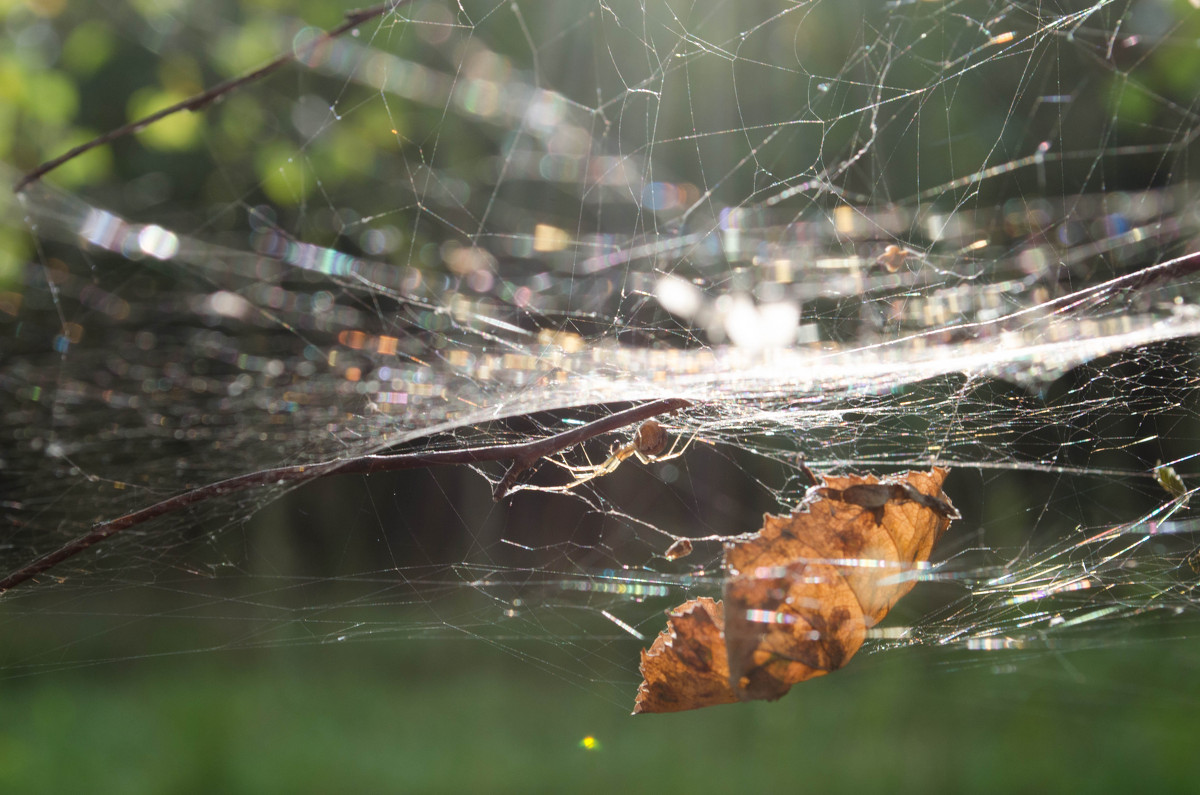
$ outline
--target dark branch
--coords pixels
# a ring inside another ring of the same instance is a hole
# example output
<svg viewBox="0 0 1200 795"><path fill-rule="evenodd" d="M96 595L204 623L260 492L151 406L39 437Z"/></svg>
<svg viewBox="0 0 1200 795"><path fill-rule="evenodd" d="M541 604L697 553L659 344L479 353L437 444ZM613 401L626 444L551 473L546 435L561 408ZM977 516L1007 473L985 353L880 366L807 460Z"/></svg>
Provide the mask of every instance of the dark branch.
<svg viewBox="0 0 1200 795"><path fill-rule="evenodd" d="M118 128L109 131L42 164L22 177L14 187L14 192L19 192L51 171L93 149L139 131L160 120L184 110L198 111L225 95L262 78L291 62L309 57L321 46L368 21L406 4L412 0L393 0L373 7L346 12L343 22L310 42L301 49L282 54L270 62L248 73L224 82L182 101Z"/></svg>
<svg viewBox="0 0 1200 795"><path fill-rule="evenodd" d="M472 464L495 461L512 461L510 467L495 489L493 497L498 501L505 497L521 473L541 459L605 433L689 406L690 401L673 398L654 401L612 414L564 432L524 443L432 452L385 455L368 455L340 460L262 470L238 476L192 489L115 519L94 525L91 531L18 569L0 580L0 595L126 529L199 502L261 486L291 482L304 482L336 474L360 474L458 464Z"/></svg>

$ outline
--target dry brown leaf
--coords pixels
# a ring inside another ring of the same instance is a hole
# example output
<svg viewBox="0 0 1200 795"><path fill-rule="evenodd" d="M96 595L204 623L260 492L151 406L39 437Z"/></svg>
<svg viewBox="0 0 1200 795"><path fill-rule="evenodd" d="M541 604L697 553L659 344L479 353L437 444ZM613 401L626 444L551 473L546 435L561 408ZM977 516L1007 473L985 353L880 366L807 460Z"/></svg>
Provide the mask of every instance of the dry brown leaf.
<svg viewBox="0 0 1200 795"><path fill-rule="evenodd" d="M685 538L677 539L663 554L663 557L669 560L676 560L687 556L691 554L693 550L693 546L690 540Z"/></svg>
<svg viewBox="0 0 1200 795"><path fill-rule="evenodd" d="M737 701L729 686L729 671L723 636L723 611L721 603L704 596L687 602L670 611L667 628L660 633L649 649L641 651L641 669L644 679L638 690L634 712L674 712Z"/></svg>
<svg viewBox="0 0 1200 795"><path fill-rule="evenodd" d="M881 480L873 476L827 477L791 516L764 516L764 526L756 536L726 545L724 604L707 599L692 600L670 612L667 627L642 656L643 683L639 689L634 713L676 711L744 700L776 700L793 685L843 666L863 643L865 635L916 582L908 575L916 563L927 560L935 542L958 514L940 489L948 471L936 467L930 472L910 472Z"/></svg>

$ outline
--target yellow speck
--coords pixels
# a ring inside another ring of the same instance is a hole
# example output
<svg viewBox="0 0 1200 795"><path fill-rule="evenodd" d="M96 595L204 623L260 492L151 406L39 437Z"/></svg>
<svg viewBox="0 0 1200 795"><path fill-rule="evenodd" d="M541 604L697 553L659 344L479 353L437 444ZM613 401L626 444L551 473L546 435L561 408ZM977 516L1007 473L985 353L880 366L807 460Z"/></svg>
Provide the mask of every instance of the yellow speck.
<svg viewBox="0 0 1200 795"><path fill-rule="evenodd" d="M590 735L586 736L580 741L579 746L584 749L589 751L600 750L602 744L593 736Z"/></svg>

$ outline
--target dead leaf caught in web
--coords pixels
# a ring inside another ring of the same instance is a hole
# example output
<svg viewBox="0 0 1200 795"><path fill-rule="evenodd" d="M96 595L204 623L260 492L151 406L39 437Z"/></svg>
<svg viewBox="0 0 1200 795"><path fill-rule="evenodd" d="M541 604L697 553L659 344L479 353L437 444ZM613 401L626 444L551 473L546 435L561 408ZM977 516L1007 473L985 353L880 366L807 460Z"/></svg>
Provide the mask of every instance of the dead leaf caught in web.
<svg viewBox="0 0 1200 795"><path fill-rule="evenodd" d="M754 537L726 544L724 604L705 598L692 600L670 611L667 627L642 655L643 682L638 691L634 713L679 711L738 701L778 699L796 683L839 669L858 651L867 633L916 582L910 575L917 563L927 561L934 544L958 513L940 489L948 470L936 468L929 472L910 472L881 480L873 476L826 477L791 516L765 516L763 528Z"/></svg>
<svg viewBox="0 0 1200 795"><path fill-rule="evenodd" d="M691 709L738 701L729 686L729 670L723 635L723 605L706 596L686 602L670 611L667 629L660 633L649 650L642 650L641 668L644 679L638 690L636 712L667 712Z"/></svg>
<svg viewBox="0 0 1200 795"><path fill-rule="evenodd" d="M690 539L682 538L675 541L662 555L668 560L676 560L690 555L693 550L693 546Z"/></svg>

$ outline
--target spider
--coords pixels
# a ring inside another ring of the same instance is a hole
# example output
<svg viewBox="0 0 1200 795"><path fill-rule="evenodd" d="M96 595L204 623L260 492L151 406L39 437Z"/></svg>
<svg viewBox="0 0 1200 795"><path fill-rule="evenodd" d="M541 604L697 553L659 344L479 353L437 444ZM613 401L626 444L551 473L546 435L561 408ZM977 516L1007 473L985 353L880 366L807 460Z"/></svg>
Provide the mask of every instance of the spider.
<svg viewBox="0 0 1200 795"><path fill-rule="evenodd" d="M629 443L615 448L606 460L599 464L577 466L556 462L571 473L575 478L569 483L549 489L555 491L567 491L591 480L608 474L616 470L622 462L631 457L635 457L643 464L666 461L680 456L686 451L695 437L690 438L680 446L679 438L668 448L670 436L665 428L657 420L649 419L641 424Z"/></svg>

